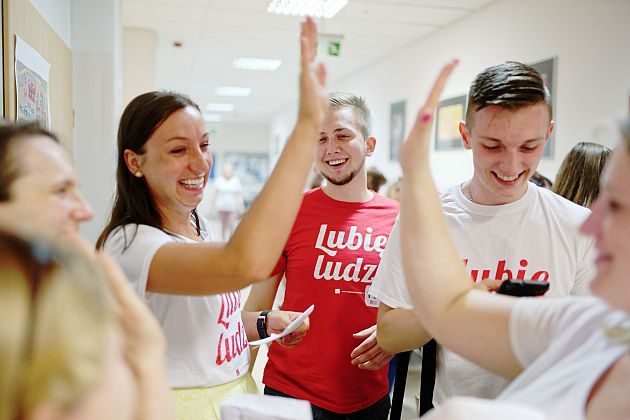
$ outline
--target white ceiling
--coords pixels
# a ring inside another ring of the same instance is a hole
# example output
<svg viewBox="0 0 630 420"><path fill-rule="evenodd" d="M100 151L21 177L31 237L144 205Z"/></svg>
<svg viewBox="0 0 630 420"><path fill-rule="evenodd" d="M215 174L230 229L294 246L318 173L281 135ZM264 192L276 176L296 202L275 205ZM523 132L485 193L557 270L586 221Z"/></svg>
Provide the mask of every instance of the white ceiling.
<svg viewBox="0 0 630 420"><path fill-rule="evenodd" d="M273 15L265 12L270 0L123 0L123 22L125 27L154 29L157 36L156 61L156 88L174 90L188 94L203 107L210 102L235 103L235 111L225 114L224 122L239 123L267 123L272 115L292 100L297 92L297 79L299 60L299 17ZM344 35L341 54L331 65L331 80L337 79L357 71L362 67L468 15L496 0L349 0L348 4L332 20L317 20L320 32ZM279 58L284 63L276 72L257 72L231 69L233 58L241 56ZM243 98L218 97L214 93L219 86L243 86L252 88L251 96ZM183 42L182 48L173 48L173 41Z"/></svg>

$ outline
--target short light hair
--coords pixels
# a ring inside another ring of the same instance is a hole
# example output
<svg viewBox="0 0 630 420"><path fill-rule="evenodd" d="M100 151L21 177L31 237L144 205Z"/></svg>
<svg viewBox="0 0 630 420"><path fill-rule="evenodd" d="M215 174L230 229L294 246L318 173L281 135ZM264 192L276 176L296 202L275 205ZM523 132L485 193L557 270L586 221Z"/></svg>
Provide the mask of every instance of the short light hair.
<svg viewBox="0 0 630 420"><path fill-rule="evenodd" d="M371 134L371 114L363 97L360 97L353 94L341 92L335 92L330 94L329 99L329 105L331 110L345 109L349 109L353 112L355 126L359 129L362 135L366 138Z"/></svg>
<svg viewBox="0 0 630 420"><path fill-rule="evenodd" d="M487 68L477 75L470 86L466 115L466 124L469 128L473 127L475 113L486 107L494 105L508 109L517 109L541 103L545 104L549 111L549 119L552 120L553 110L550 94L539 72L529 65L513 61L508 62Z"/></svg>

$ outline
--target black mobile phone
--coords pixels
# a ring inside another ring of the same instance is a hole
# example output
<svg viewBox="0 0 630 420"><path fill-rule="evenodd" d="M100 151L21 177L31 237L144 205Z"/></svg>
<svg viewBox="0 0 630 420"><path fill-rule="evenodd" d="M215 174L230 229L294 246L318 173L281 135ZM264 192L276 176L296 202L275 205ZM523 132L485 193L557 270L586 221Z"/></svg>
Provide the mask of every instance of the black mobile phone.
<svg viewBox="0 0 630 420"><path fill-rule="evenodd" d="M496 293L519 297L523 297L542 296L549 290L549 283L547 282L528 280L521 280L509 279L502 282Z"/></svg>

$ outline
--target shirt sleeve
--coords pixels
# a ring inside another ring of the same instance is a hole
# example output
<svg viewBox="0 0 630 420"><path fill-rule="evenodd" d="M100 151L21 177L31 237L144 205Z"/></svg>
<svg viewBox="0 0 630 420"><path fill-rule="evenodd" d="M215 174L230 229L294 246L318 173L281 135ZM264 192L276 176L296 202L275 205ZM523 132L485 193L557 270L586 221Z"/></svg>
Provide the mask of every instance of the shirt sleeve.
<svg viewBox="0 0 630 420"><path fill-rule="evenodd" d="M104 249L111 254L121 267L125 273L132 286L138 295L146 301L150 301L152 294L146 291L149 270L153 258L160 247L166 243L173 242L173 237L158 229L144 225L127 225L123 227L116 229L108 238L105 244Z"/></svg>
<svg viewBox="0 0 630 420"><path fill-rule="evenodd" d="M582 254L582 259L578 263L575 282L570 295L590 295L590 284L595 275L596 270L594 262L596 255L596 249L592 238L582 237L584 251Z"/></svg>
<svg viewBox="0 0 630 420"><path fill-rule="evenodd" d="M393 308L412 309L413 307L405 281L401 258L400 237L400 227L399 218L397 218L391 232L378 269L370 289L370 294L376 297L383 303Z"/></svg>
<svg viewBox="0 0 630 420"><path fill-rule="evenodd" d="M512 309L510 316L509 328L511 346L514 353L521 366L525 368L546 350L554 339L560 335L562 331L574 324L588 309L593 302L595 298L580 298L566 297L564 298L519 298L517 302Z"/></svg>

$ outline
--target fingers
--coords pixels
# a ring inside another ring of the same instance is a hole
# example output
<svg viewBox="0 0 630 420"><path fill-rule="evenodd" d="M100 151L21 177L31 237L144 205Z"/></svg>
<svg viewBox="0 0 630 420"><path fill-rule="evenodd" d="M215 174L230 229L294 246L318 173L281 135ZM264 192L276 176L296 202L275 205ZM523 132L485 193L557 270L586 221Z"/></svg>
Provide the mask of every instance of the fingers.
<svg viewBox="0 0 630 420"><path fill-rule="evenodd" d="M358 365L374 358L378 353L380 349L374 342L371 347L367 348L361 352L357 352L355 356L352 358L351 363L354 365Z"/></svg>
<svg viewBox="0 0 630 420"><path fill-rule="evenodd" d="M373 358L369 360L364 363L359 364L357 367L361 369L373 371L381 369L389 363L393 357L393 355L385 352L380 352Z"/></svg>
<svg viewBox="0 0 630 420"><path fill-rule="evenodd" d="M445 85L447 81L453 70L459 62L457 59L452 60L443 67L433 85L426 102L424 106L430 109L434 109L437 105L440 98Z"/></svg>
<svg viewBox="0 0 630 420"><path fill-rule="evenodd" d="M300 39L302 52L301 56L302 68L308 67L315 59L317 46L317 31L315 23L311 17L307 17L305 21L301 25L301 35Z"/></svg>
<svg viewBox="0 0 630 420"><path fill-rule="evenodd" d="M359 338L366 337L373 333L376 329L376 325L374 325L370 327L358 332L353 334L354 339L355 338Z"/></svg>
<svg viewBox="0 0 630 420"><path fill-rule="evenodd" d="M322 86L326 85L327 73L326 68L322 63L318 63L317 69L317 73L318 83Z"/></svg>
<svg viewBox="0 0 630 420"><path fill-rule="evenodd" d="M351 352L351 356L353 359L359 357L360 355L365 353L374 347L377 346L376 333L373 333L365 340Z"/></svg>
<svg viewBox="0 0 630 420"><path fill-rule="evenodd" d="M500 287L503 281L502 280L490 279L482 279L481 281L474 283L474 287L478 289L488 291L490 292L497 291Z"/></svg>

